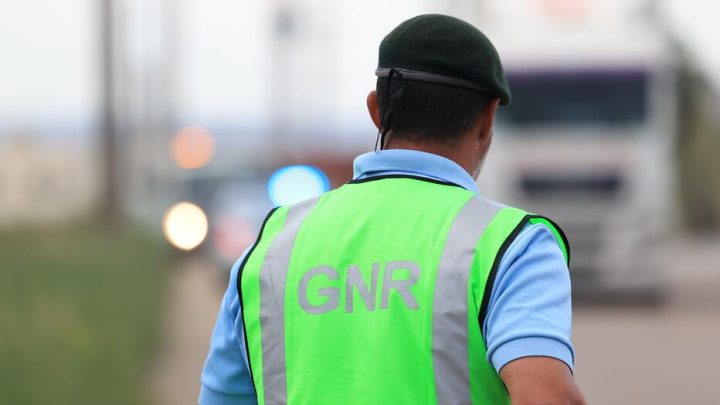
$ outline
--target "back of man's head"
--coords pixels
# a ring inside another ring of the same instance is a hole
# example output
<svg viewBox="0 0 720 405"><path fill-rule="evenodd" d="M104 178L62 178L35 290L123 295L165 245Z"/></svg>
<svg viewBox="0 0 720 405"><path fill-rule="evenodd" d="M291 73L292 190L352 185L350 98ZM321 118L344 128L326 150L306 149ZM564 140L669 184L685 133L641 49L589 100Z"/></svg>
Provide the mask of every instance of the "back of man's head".
<svg viewBox="0 0 720 405"><path fill-rule="evenodd" d="M380 45L376 87L378 109L381 117L380 130L382 134L391 133L393 138L404 138L413 142L453 145L460 136L471 128L489 102L499 98L500 105L507 105L510 101L509 87L498 54L489 39L475 27L457 18L435 14L429 14L415 17L403 22L386 36Z"/></svg>
<svg viewBox="0 0 720 405"><path fill-rule="evenodd" d="M387 78L378 78L376 88L380 113L386 124L392 128L383 128L392 131L392 137L396 139L405 139L415 143L454 146L460 136L471 128L491 98L488 94L462 88L408 80L394 79L390 82ZM388 108L388 99L395 100L390 102L392 107Z"/></svg>

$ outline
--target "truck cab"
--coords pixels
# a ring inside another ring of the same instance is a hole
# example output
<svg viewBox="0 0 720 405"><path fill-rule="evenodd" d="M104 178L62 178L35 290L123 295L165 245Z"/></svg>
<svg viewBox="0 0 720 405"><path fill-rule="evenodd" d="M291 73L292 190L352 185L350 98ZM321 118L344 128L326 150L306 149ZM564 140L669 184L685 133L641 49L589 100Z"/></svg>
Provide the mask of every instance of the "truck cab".
<svg viewBox="0 0 720 405"><path fill-rule="evenodd" d="M479 180L480 190L488 197L551 217L565 230L571 245L571 275L576 293L599 295L627 292L660 292L662 284L665 245L674 223L675 199L673 191L674 162L673 153L677 126L675 72L673 49L661 30L639 9L592 9L591 4L612 2L585 2L588 9L573 9L569 12L534 13L498 2L491 19L479 24L496 45L504 64L512 94L511 105L500 108L496 120L492 147ZM536 1L542 5L562 2Z"/></svg>

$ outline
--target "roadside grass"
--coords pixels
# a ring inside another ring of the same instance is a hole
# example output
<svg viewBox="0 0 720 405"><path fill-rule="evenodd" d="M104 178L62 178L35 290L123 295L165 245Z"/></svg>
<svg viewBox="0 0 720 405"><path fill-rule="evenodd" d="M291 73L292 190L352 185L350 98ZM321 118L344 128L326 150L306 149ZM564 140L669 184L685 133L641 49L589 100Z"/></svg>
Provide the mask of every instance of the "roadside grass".
<svg viewBox="0 0 720 405"><path fill-rule="evenodd" d="M168 256L159 241L133 230L125 229L110 233L102 230L100 226L75 225L41 229L0 231L0 404L34 405L38 404L71 405L95 404L112 405L147 405L152 401L148 382L148 372L161 337L163 304L166 286Z"/></svg>

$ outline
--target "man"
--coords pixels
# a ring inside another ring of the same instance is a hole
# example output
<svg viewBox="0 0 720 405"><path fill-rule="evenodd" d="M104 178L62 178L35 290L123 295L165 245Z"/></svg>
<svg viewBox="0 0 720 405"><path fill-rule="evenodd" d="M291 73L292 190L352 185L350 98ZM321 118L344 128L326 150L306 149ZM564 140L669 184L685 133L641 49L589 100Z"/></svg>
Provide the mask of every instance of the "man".
<svg viewBox="0 0 720 405"><path fill-rule="evenodd" d="M572 377L571 312L567 244L559 228L548 219L481 198L475 180L490 145L495 109L510 102L510 93L500 61L492 44L479 30L460 20L442 15L421 15L399 25L380 44L377 90L366 98L370 116L379 131L380 150L356 158L354 181L318 198L270 212L256 243L232 269L230 284L221 307L203 375L200 403L204 405L257 403L274 404L498 404L583 404Z"/></svg>

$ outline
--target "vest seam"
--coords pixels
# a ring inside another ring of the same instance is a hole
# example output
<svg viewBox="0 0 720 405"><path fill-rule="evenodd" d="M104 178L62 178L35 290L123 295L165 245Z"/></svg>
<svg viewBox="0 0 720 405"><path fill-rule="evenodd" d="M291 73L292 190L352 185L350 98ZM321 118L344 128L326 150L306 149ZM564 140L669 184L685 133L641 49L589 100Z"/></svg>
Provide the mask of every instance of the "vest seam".
<svg viewBox="0 0 720 405"><path fill-rule="evenodd" d="M484 325L490 300L490 296L492 292L499 265L506 252L512 243L517 237L521 231L533 216L534 215L526 214L511 232L502 244L496 255L487 278L483 294L483 298L478 318L479 325L482 330L483 325Z"/></svg>
<svg viewBox="0 0 720 405"><path fill-rule="evenodd" d="M401 174L389 174L387 175L383 175L373 176L362 178L354 179L345 184L359 184L373 181L386 179L391 178L398 178L411 179L415 180L428 182L441 185L452 186L461 188L467 190L466 188L458 184L452 182L440 180L435 179L421 176Z"/></svg>
<svg viewBox="0 0 720 405"><path fill-rule="evenodd" d="M248 363L248 371L251 378L253 390L257 396L257 391L254 382L248 339L247 326L245 322L242 289L242 273L250 257L260 242L267 224L272 216L280 207L279 206L274 208L268 213L263 222L255 242L244 257L238 269L236 285L239 301L239 305L240 317L243 324L244 333L243 334Z"/></svg>

